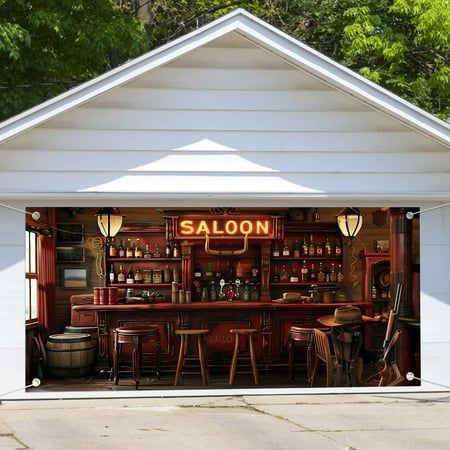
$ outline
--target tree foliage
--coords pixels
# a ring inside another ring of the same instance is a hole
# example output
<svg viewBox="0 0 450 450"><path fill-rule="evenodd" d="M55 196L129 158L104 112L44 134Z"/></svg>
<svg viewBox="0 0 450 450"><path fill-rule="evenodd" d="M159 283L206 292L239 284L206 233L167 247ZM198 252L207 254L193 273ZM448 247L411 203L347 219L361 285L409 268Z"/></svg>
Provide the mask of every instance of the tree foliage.
<svg viewBox="0 0 450 450"><path fill-rule="evenodd" d="M0 70L2 84L32 83L37 81L78 80L93 77L126 58L137 54L147 48L154 48L203 25L239 7L246 9L255 15L411 102L443 118L450 116L449 98L450 82L449 52L450 48L450 0L256 0L238 1L228 0L116 0L115 6L113 0L0 0L0 15L7 19L0 22L0 58L10 63L8 70ZM52 95L68 86L28 89L26 100L21 89L12 89L9 96L22 109L42 100L41 95ZM136 20L137 16L145 22L146 38Z"/></svg>
<svg viewBox="0 0 450 450"><path fill-rule="evenodd" d="M51 97L82 81L88 80L131 57L137 56L147 48L148 43L143 25L131 16L124 14L114 2L109 0L0 0L0 117L5 118L26 109Z"/></svg>

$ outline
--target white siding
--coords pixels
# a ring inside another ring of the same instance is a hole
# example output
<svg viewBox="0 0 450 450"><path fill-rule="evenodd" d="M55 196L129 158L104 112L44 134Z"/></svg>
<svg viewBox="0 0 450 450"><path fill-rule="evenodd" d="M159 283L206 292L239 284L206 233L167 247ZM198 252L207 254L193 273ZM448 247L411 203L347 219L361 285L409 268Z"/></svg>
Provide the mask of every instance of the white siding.
<svg viewBox="0 0 450 450"><path fill-rule="evenodd" d="M0 378L0 394L25 387L25 334L24 330L25 310L25 265L24 261L25 251L24 245L25 239L25 214L0 207L0 251L2 256L0 260L0 282L2 287L0 291L0 328L1 332L0 347L0 359L1 363ZM24 205L8 203L21 209Z"/></svg>
<svg viewBox="0 0 450 450"><path fill-rule="evenodd" d="M421 331L422 379L449 386L450 362L448 356L450 352L450 340L448 331L450 316L450 279L448 272L450 265L450 206L421 214L420 220L420 235L421 247L420 251L421 263ZM427 388L434 388L434 385L426 384Z"/></svg>

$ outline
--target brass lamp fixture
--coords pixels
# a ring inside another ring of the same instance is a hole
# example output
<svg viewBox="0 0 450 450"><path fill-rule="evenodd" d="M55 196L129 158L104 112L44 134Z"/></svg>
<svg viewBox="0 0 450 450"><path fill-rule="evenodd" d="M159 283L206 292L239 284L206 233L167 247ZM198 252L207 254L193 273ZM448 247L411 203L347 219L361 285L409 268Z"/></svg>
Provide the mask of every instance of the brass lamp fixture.
<svg viewBox="0 0 450 450"><path fill-rule="evenodd" d="M339 229L344 236L351 239L357 235L361 228L363 223L363 215L358 208L351 207L347 207L340 212L337 217L337 221Z"/></svg>
<svg viewBox="0 0 450 450"><path fill-rule="evenodd" d="M97 219L97 223L102 235L108 239L114 237L119 231L122 225L124 215L121 214L118 208L102 207L104 208L100 208L96 215Z"/></svg>

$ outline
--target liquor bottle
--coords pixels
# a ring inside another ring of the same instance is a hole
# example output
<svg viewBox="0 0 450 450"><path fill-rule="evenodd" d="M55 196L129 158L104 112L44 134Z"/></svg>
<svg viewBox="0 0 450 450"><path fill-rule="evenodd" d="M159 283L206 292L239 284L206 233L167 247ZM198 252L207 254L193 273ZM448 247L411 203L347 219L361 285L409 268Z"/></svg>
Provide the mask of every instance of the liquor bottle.
<svg viewBox="0 0 450 450"><path fill-rule="evenodd" d="M330 282L330 272L328 268L326 267L325 266L324 271L325 282Z"/></svg>
<svg viewBox="0 0 450 450"><path fill-rule="evenodd" d="M252 267L251 270L251 275L253 278L257 278L259 274L259 268L256 261L253 261Z"/></svg>
<svg viewBox="0 0 450 450"><path fill-rule="evenodd" d="M304 235L304 237L302 247L302 255L304 256L308 256L309 252L309 247L307 242L306 235Z"/></svg>
<svg viewBox="0 0 450 450"><path fill-rule="evenodd" d="M222 260L218 259L216 265L216 269L215 276L216 280L220 280L222 278L222 274L221 261Z"/></svg>
<svg viewBox="0 0 450 450"><path fill-rule="evenodd" d="M208 302L209 300L209 291L208 287L204 286L201 291L201 301L204 302Z"/></svg>
<svg viewBox="0 0 450 450"><path fill-rule="evenodd" d="M288 281L288 275L285 264L284 266L283 264L280 274L280 281L283 282Z"/></svg>
<svg viewBox="0 0 450 450"><path fill-rule="evenodd" d="M211 282L211 283L209 295L209 300L212 301L217 301L217 293L214 281Z"/></svg>
<svg viewBox="0 0 450 450"><path fill-rule="evenodd" d="M285 240L282 252L282 256L287 257L291 256L290 255L290 251L289 246L287 240Z"/></svg>
<svg viewBox="0 0 450 450"><path fill-rule="evenodd" d="M142 258L143 256L142 248L141 248L140 244L140 240L141 239L137 238L135 247L134 252L134 257L137 258Z"/></svg>
<svg viewBox="0 0 450 450"><path fill-rule="evenodd" d="M232 281L234 277L234 273L232 265L231 266L229 259L227 262L226 270L226 274L225 274L228 281Z"/></svg>
<svg viewBox="0 0 450 450"><path fill-rule="evenodd" d="M144 259L150 259L152 256L149 248L149 244L146 244L145 246L145 250L143 256Z"/></svg>
<svg viewBox="0 0 450 450"><path fill-rule="evenodd" d="M177 242L175 242L173 246L173 250L172 254L174 258L177 258L181 257L181 253L180 244Z"/></svg>
<svg viewBox="0 0 450 450"><path fill-rule="evenodd" d="M172 250L171 246L170 241L167 241L165 247L165 256L166 258L170 258L172 254Z"/></svg>
<svg viewBox="0 0 450 450"><path fill-rule="evenodd" d="M320 257L323 256L323 247L322 243L318 242L316 245L316 256Z"/></svg>
<svg viewBox="0 0 450 450"><path fill-rule="evenodd" d="M296 269L296 267L293 263L292 267L292 271L290 276L289 281L293 283L297 283L299 282L299 278L298 273Z"/></svg>
<svg viewBox="0 0 450 450"><path fill-rule="evenodd" d="M232 302L235 297L235 291L234 291L232 283L229 283L228 289L226 295L228 301L231 302Z"/></svg>
<svg viewBox="0 0 450 450"><path fill-rule="evenodd" d="M330 242L328 236L327 236L325 244L325 256L331 256L332 254L332 247Z"/></svg>
<svg viewBox="0 0 450 450"><path fill-rule="evenodd" d="M280 251L278 246L278 242L276 241L275 241L273 246L272 253L272 257L279 257L280 255Z"/></svg>
<svg viewBox="0 0 450 450"><path fill-rule="evenodd" d="M163 274L164 283L171 283L172 281L172 276L173 272L169 267L167 264L163 272Z"/></svg>
<svg viewBox="0 0 450 450"><path fill-rule="evenodd" d="M248 281L246 281L243 292L243 301L250 301L250 292L249 285Z"/></svg>
<svg viewBox="0 0 450 450"><path fill-rule="evenodd" d="M155 251L152 256L154 258L160 258L162 257L160 249L160 245L157 243L155 246Z"/></svg>
<svg viewBox="0 0 450 450"><path fill-rule="evenodd" d="M134 275L134 279L135 283L142 283L143 279L143 275L141 271L138 269L137 269Z"/></svg>
<svg viewBox="0 0 450 450"><path fill-rule="evenodd" d="M294 242L293 253L293 257L298 258L300 257L300 245L298 240L295 240Z"/></svg>
<svg viewBox="0 0 450 450"><path fill-rule="evenodd" d="M111 263L111 268L109 274L109 282L112 283L110 284L115 283L116 278L116 274L114 269L114 265L112 264Z"/></svg>
<svg viewBox="0 0 450 450"><path fill-rule="evenodd" d="M259 299L259 297L258 288L256 284L254 285L253 285L251 290L250 297L251 301L258 301Z"/></svg>
<svg viewBox="0 0 450 450"><path fill-rule="evenodd" d="M126 256L126 252L124 247L123 246L122 240L120 240L120 242L118 250L118 257L120 258L124 258Z"/></svg>
<svg viewBox="0 0 450 450"><path fill-rule="evenodd" d="M134 256L134 252L133 247L131 242L131 238L128 238L128 241L126 251L126 257L129 258L133 258Z"/></svg>
<svg viewBox="0 0 450 450"><path fill-rule="evenodd" d="M236 266L236 277L241 278L242 278L244 274L243 272L243 268L241 260L239 260Z"/></svg>
<svg viewBox="0 0 450 450"><path fill-rule="evenodd" d="M330 282L336 282L337 280L337 274L335 268L335 264L333 263L331 264L330 273Z"/></svg>
<svg viewBox="0 0 450 450"><path fill-rule="evenodd" d="M130 268L128 272L126 280L126 284L133 284L134 282L134 274L132 270L131 265Z"/></svg>
<svg viewBox="0 0 450 450"><path fill-rule="evenodd" d="M317 281L320 282L324 282L325 280L325 274L323 268L323 264L321 261L319 264L319 271L317 275Z"/></svg>
<svg viewBox="0 0 450 450"><path fill-rule="evenodd" d="M193 276L194 276L195 279L201 279L202 277L202 273L201 269L199 265L196 265Z"/></svg>
<svg viewBox="0 0 450 450"><path fill-rule="evenodd" d="M308 249L309 255L310 256L315 256L316 252L316 248L315 243L313 239L313 235L311 233L310 237L309 250Z"/></svg>
<svg viewBox="0 0 450 450"><path fill-rule="evenodd" d="M278 273L278 269L277 265L275 265L273 274L272 279L273 282L276 283L280 281L280 274Z"/></svg>
<svg viewBox="0 0 450 450"><path fill-rule="evenodd" d="M117 249L115 245L114 238L111 238L111 240L109 244L109 249L108 253L109 257L116 257L117 255Z"/></svg>
<svg viewBox="0 0 450 450"><path fill-rule="evenodd" d="M338 266L337 281L338 283L342 283L344 280L344 278L342 270L342 264L339 264Z"/></svg>
<svg viewBox="0 0 450 450"><path fill-rule="evenodd" d="M179 283L180 281L180 273L177 267L176 266L173 270L173 281Z"/></svg>
<svg viewBox="0 0 450 450"><path fill-rule="evenodd" d="M317 281L317 273L315 268L315 264L313 262L311 265L310 276L310 280L313 282Z"/></svg>
<svg viewBox="0 0 450 450"><path fill-rule="evenodd" d="M308 281L309 275L308 266L307 268L306 260L303 260L303 264L301 270L301 281Z"/></svg>
<svg viewBox="0 0 450 450"><path fill-rule="evenodd" d="M126 279L126 276L123 270L123 266L121 264L119 267L119 272L117 276L117 282L120 283L125 283Z"/></svg>
<svg viewBox="0 0 450 450"><path fill-rule="evenodd" d="M205 278L210 279L214 278L213 277L213 271L212 264L210 263L208 263L207 266L205 273Z"/></svg>
<svg viewBox="0 0 450 450"><path fill-rule="evenodd" d="M337 256L341 256L342 254L342 250L341 245L339 240L336 240L335 249L335 255Z"/></svg>

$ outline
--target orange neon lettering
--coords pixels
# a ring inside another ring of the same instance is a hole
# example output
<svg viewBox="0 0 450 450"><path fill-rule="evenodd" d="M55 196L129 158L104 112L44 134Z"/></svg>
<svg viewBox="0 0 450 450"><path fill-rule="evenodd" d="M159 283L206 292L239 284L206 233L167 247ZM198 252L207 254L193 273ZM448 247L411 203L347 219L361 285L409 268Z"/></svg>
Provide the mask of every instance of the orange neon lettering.
<svg viewBox="0 0 450 450"><path fill-rule="evenodd" d="M240 231L243 235L250 234L253 230L253 224L252 222L248 220L245 220L240 223Z"/></svg>
<svg viewBox="0 0 450 450"><path fill-rule="evenodd" d="M268 220L262 221L258 220L256 223L256 234L270 235L269 234L269 222Z"/></svg>
<svg viewBox="0 0 450 450"><path fill-rule="evenodd" d="M205 233L209 235L210 233L209 227L208 226L205 220L201 220L197 229L196 232L197 235L204 233Z"/></svg>
<svg viewBox="0 0 450 450"><path fill-rule="evenodd" d="M224 234L224 231L218 228L219 225L217 220L214 220L212 223L212 234L215 235L220 235Z"/></svg>
<svg viewBox="0 0 450 450"><path fill-rule="evenodd" d="M237 223L233 220L230 220L225 223L225 229L226 233L232 235L236 234L238 227Z"/></svg>
<svg viewBox="0 0 450 450"><path fill-rule="evenodd" d="M184 220L179 223L180 227L180 234L192 234L194 231L193 222L190 220Z"/></svg>

